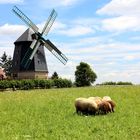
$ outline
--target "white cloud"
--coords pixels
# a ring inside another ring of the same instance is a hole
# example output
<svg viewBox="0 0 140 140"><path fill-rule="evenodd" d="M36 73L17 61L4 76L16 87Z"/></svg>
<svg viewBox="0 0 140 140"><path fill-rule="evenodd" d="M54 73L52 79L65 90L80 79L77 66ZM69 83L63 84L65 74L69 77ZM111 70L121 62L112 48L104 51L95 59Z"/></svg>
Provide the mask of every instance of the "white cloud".
<svg viewBox="0 0 140 140"><path fill-rule="evenodd" d="M93 28L81 26L76 26L74 27L73 27L69 29L68 28L64 30L59 30L58 33L69 36L79 36L86 35L92 33L93 33L95 32L91 29Z"/></svg>
<svg viewBox="0 0 140 140"><path fill-rule="evenodd" d="M72 24L70 28L68 25L61 22L55 22L51 29L53 32L58 34L63 35L74 37L86 35L92 33L96 32L92 29L93 28L89 26L89 27L87 26L75 24L75 26L72 22L71 24ZM45 22L41 22L43 23L37 25L39 28L41 32L42 30L43 26L44 28Z"/></svg>
<svg viewBox="0 0 140 140"><path fill-rule="evenodd" d="M140 19L135 16L119 16L119 17L104 19L102 22L103 26L103 30L104 29L108 31L112 31L115 32L115 31L119 32L128 31L128 30L132 31L136 31L140 30L140 25L139 27L140 23Z"/></svg>
<svg viewBox="0 0 140 140"><path fill-rule="evenodd" d="M0 35L5 36L6 35L10 36L11 35L16 36L21 34L28 28L26 26L22 25L13 25L6 23L8 24L3 24L5 25L0 26Z"/></svg>
<svg viewBox="0 0 140 140"><path fill-rule="evenodd" d="M10 4L23 3L24 0L0 0L0 4Z"/></svg>
<svg viewBox="0 0 140 140"><path fill-rule="evenodd" d="M140 22L140 1L138 0L111 0L110 2L96 12L97 14L104 15L108 15L112 17L106 18L102 21L103 30L104 29L108 31L117 32L119 32L120 33L126 31L140 31L140 26L139 28Z"/></svg>
<svg viewBox="0 0 140 140"><path fill-rule="evenodd" d="M49 4L49 7L60 7L61 6L65 7L73 5L78 3L80 0L62 0L58 2L58 0L49 0L45 1L47 0L42 0L41 3L42 6L44 7L48 7Z"/></svg>
<svg viewBox="0 0 140 140"><path fill-rule="evenodd" d="M107 81L114 81L119 82L117 81L131 82L135 84L139 84L139 79L136 77L140 77L140 66L139 68L134 66L133 67L132 69L125 69L120 71L118 70L114 71L113 69L111 73L109 70L107 71L102 72L98 71L99 75L98 74L98 78L96 82L97 83L99 83Z"/></svg>
<svg viewBox="0 0 140 140"><path fill-rule="evenodd" d="M140 7L140 1L138 0L112 0L102 8L97 11L98 14L105 15L103 14L107 15L105 14L110 15L118 15L116 16L121 15L139 15L140 13L140 9L139 11Z"/></svg>

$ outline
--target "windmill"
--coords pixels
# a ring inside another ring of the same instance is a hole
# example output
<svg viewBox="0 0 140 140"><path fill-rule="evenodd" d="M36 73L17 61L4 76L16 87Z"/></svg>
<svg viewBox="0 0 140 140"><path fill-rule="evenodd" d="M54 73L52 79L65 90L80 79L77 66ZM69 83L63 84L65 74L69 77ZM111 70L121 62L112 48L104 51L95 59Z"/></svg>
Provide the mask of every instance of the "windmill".
<svg viewBox="0 0 140 140"><path fill-rule="evenodd" d="M43 29L41 33L39 32L39 28L18 8L15 5L12 10L27 26L31 29L32 29L33 33L30 33L30 34L32 41L29 46L27 50L24 53L24 55L22 51L22 59L20 61L20 69L25 71L29 71L34 57L38 50L40 46L44 46L61 62L65 65L66 64L68 60L66 56L48 39L47 40L42 36L47 36L48 33L56 18L57 14L55 10L53 9L48 19L45 24ZM28 32L30 32L29 30ZM15 67L16 69L16 66Z"/></svg>

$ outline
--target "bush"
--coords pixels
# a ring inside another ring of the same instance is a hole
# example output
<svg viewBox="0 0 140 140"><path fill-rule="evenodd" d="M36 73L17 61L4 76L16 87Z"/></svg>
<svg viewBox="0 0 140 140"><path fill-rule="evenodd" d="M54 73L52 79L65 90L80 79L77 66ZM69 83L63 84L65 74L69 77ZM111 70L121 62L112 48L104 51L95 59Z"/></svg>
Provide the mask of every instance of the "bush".
<svg viewBox="0 0 140 140"><path fill-rule="evenodd" d="M26 90L30 89L34 89L35 85L33 81L34 80L21 80L20 89Z"/></svg>
<svg viewBox="0 0 140 140"><path fill-rule="evenodd" d="M39 88L41 88L46 89L44 88L48 89L52 87L53 85L53 81L51 80L38 80L38 84Z"/></svg>
<svg viewBox="0 0 140 140"><path fill-rule="evenodd" d="M9 82L6 80L2 80L4 81L0 81L0 89L4 90L8 88L9 88Z"/></svg>
<svg viewBox="0 0 140 140"><path fill-rule="evenodd" d="M64 79L58 78L60 79L54 79L54 86L58 88L72 87L72 84L71 80Z"/></svg>
<svg viewBox="0 0 140 140"><path fill-rule="evenodd" d="M58 78L60 79L48 80L37 80L39 79L31 80L8 80L0 81L0 89L5 90L3 89L10 88L14 88L18 89L25 90L31 89L38 88L48 89L54 87L61 88L68 87L72 87L73 84L72 84L71 80L64 79Z"/></svg>
<svg viewBox="0 0 140 140"><path fill-rule="evenodd" d="M49 89L54 86L54 81L52 80L45 80L45 85L46 89Z"/></svg>

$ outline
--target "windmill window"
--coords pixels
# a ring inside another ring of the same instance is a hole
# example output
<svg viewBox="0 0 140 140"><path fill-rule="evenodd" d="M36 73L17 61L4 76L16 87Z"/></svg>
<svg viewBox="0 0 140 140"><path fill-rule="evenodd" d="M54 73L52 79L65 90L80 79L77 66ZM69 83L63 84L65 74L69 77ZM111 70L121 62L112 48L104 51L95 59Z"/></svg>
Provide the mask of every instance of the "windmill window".
<svg viewBox="0 0 140 140"><path fill-rule="evenodd" d="M41 51L37 50L37 54L40 54L40 52Z"/></svg>

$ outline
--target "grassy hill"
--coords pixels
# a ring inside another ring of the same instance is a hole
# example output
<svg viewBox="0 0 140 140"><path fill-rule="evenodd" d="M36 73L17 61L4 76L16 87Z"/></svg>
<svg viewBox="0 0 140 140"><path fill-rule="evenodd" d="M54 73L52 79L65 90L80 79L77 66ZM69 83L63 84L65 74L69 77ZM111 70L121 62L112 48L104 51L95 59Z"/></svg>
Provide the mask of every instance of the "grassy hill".
<svg viewBox="0 0 140 140"><path fill-rule="evenodd" d="M13 92L11 91L0 92L0 140L94 140L92 139L101 140L140 140L140 86L102 86L100 87L72 88L62 89L53 89L18 91ZM106 115L86 116L81 116L74 113L75 111L74 102L75 98L80 97L98 96L102 97L108 94L115 101L117 105L115 109L115 113L111 113Z"/></svg>

